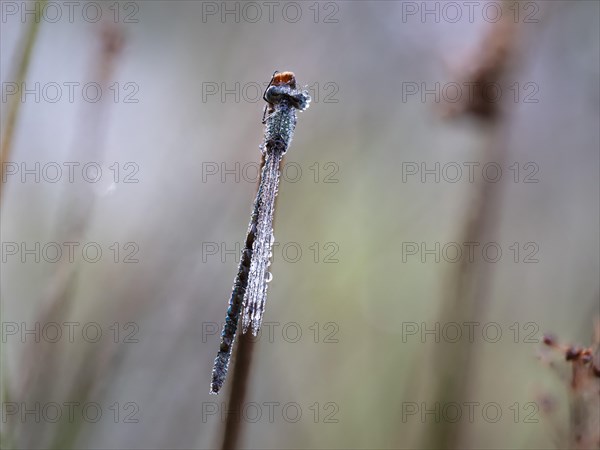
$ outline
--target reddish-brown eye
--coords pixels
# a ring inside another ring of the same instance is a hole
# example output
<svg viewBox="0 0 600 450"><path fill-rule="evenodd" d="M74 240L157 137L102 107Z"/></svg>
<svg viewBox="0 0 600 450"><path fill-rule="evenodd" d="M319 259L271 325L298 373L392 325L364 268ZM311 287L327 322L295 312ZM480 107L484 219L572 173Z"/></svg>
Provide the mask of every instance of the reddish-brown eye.
<svg viewBox="0 0 600 450"><path fill-rule="evenodd" d="M276 73L273 77L272 84L277 86L286 84L295 89L296 82L294 72L287 72L282 72Z"/></svg>

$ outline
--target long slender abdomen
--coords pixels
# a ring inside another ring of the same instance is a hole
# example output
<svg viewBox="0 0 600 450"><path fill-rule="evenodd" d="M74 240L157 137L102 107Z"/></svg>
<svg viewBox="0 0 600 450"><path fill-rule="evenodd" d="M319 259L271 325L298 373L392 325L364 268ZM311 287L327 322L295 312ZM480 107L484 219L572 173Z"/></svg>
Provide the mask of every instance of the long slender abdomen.
<svg viewBox="0 0 600 450"><path fill-rule="evenodd" d="M270 275L268 271L272 255L273 233L273 215L279 180L279 168L282 156L282 152L278 150L267 148L257 199L258 205L258 214L256 235L253 245L248 286L244 302L244 309L242 325L244 334L250 328L253 334L258 334L266 302L267 288L267 280Z"/></svg>

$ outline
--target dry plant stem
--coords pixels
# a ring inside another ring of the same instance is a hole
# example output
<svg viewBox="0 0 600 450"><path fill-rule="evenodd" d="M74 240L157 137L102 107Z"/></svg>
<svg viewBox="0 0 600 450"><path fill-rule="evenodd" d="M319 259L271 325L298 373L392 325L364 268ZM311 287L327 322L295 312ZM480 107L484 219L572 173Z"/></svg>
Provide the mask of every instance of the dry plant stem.
<svg viewBox="0 0 600 450"><path fill-rule="evenodd" d="M63 368L58 364L61 348L54 344L41 342L29 346L24 350L20 369L24 375L20 387L10 386L19 401L30 400L34 402L54 399L56 383L47 381L54 377L59 377ZM42 294L41 311L37 317L37 322L44 324L53 322L62 323L68 316L75 301L80 267L62 260L58 265L47 291ZM62 201L65 210L77 211L73 214L60 214L60 218L69 218L59 222L60 227L66 227L65 240L77 242L81 240L89 226L92 216L92 207L97 197L92 189L78 190L77 202L70 196L63 196ZM122 46L122 36L116 27L103 28L100 38L100 50L90 72L105 85L109 82L115 65L115 58ZM105 130L101 118L108 104L101 101L91 115L84 116L80 128L85 128L88 133L78 135L74 149L89 148L93 153L95 158L99 158L102 149L98 139L92 148L86 146L90 136L100 136ZM86 372L84 377L77 377L78 382L74 385L68 398L85 400L92 389L100 371L94 374ZM26 448L39 446L44 435L44 426L36 428L34 432L13 430L13 435L20 439L16 444ZM54 427L52 437L55 442L55 448L65 448L63 444L75 442L79 427ZM101 366L91 353L88 358L91 362L88 367ZM73 153L73 160L81 159L80 155ZM12 426L24 428L23 424L15 423Z"/></svg>
<svg viewBox="0 0 600 450"><path fill-rule="evenodd" d="M99 162L103 160L104 147L110 102L104 96L98 103L86 104L82 109L80 115L81 121L77 128L77 133L70 151L70 159L74 161L86 160ZM93 215L93 211L98 196L93 184L85 183L76 189L71 186L64 192L59 204L59 226L63 228L61 231L67 239L76 240L83 236ZM100 31L99 40L99 46L92 61L90 72L92 79L98 80L103 90L107 90L124 45L124 36L122 30L116 23L104 22Z"/></svg>
<svg viewBox="0 0 600 450"><path fill-rule="evenodd" d="M440 313L441 323L479 321L483 316L488 305L492 278L490 265L461 260L450 275L447 291L449 295L443 301ZM452 344L440 343L435 350L436 383L433 388L433 401L442 405L451 402L467 400L468 392L474 379L473 346L466 341ZM504 19L495 24L483 38L480 51L473 58L467 79L481 86L487 83L502 83L507 60L514 46L515 25ZM474 186L475 198L471 204L463 229L461 242L482 242L493 237L498 221L498 212L501 206L501 185L482 181ZM494 161L503 167L506 156L506 136L509 132L506 127L498 104L475 95L472 102L463 105L459 112L476 117L489 135L480 158L484 161ZM464 429L462 424L443 421L431 429L427 428L424 440L427 448L460 448Z"/></svg>
<svg viewBox="0 0 600 450"><path fill-rule="evenodd" d="M54 394L53 383L48 382L49 373L55 376L59 373L59 360L56 352L60 349L53 343L42 340L38 342L27 343L23 351L19 366L20 378L20 385L14 385L10 387L16 401L30 401L42 403L43 399L52 399ZM73 273L76 269L73 265L60 264L51 284L43 295L43 303L40 307L41 311L35 321L42 324L55 322L59 323L63 322L70 309L74 292L76 288ZM8 425L17 442L18 447L28 448L39 445L38 439L48 425L42 422L42 426L37 428L35 432L27 432L25 424L16 418Z"/></svg>
<svg viewBox="0 0 600 450"><path fill-rule="evenodd" d="M568 382L569 400L569 424L568 433L561 433L562 441L557 446L575 449L583 449L600 448L600 318L596 318L594 338L592 345L588 347L565 345L558 343L554 337L546 335L544 339L544 344L561 352L566 361L571 364L570 376L564 379Z"/></svg>
<svg viewBox="0 0 600 450"><path fill-rule="evenodd" d="M227 411L233 411L233 413L228 414L224 426L222 427L223 433L220 449L227 450L238 448L239 440L244 423L243 418L236 415L236 410L241 415L242 408L245 400L248 386L253 358L254 348L256 344L250 332L244 334L238 327L237 334L238 345L234 347L235 363L233 369L231 384L231 389L227 403ZM262 172L265 162L264 154L261 159L260 169Z"/></svg>
<svg viewBox="0 0 600 450"><path fill-rule="evenodd" d="M21 87L26 78L31 58L32 51L37 37L41 21L37 13L35 19L30 22L25 37L25 41L17 70L15 82L18 84L18 95L12 95L8 103L6 117L7 117L3 132L0 153L0 163L2 174L2 180L4 180L5 174L5 163L9 160L12 148L14 131L21 105ZM2 197L4 182L0 183L0 202ZM41 11L45 0L39 0L40 8L36 11Z"/></svg>
<svg viewBox="0 0 600 450"><path fill-rule="evenodd" d="M232 387L229 395L228 402L227 411L229 411L223 430L223 436L221 449L228 450L238 448L239 438L241 434L244 421L241 413L246 396L247 388L249 381L255 343L251 333L240 334L236 352L236 359L231 383Z"/></svg>
<svg viewBox="0 0 600 450"><path fill-rule="evenodd" d="M460 262L453 273L448 290L449 294L442 306L440 317L442 323L478 322L484 314L488 303L492 277L489 265ZM473 347L467 340L456 343L439 343L435 353L435 370L437 382L433 389L435 401L441 405L467 400L468 392L475 375ZM479 188L479 197L474 201L471 213L471 218L467 220L461 242L483 242L494 232L497 219L496 213L500 204L499 186L484 182ZM427 430L427 448L460 448L463 430L461 424L443 421L432 430ZM491 142L487 154L492 160L503 166L503 154L502 138L498 136L502 128L490 130L493 135L490 139L498 142Z"/></svg>
<svg viewBox="0 0 600 450"><path fill-rule="evenodd" d="M586 349L578 348L574 352L572 347L566 353L566 359L572 363L572 376L570 386L570 422L568 442L570 448L579 449L600 448L600 320L596 320L594 342L592 346ZM591 360L586 360L583 355L587 354Z"/></svg>

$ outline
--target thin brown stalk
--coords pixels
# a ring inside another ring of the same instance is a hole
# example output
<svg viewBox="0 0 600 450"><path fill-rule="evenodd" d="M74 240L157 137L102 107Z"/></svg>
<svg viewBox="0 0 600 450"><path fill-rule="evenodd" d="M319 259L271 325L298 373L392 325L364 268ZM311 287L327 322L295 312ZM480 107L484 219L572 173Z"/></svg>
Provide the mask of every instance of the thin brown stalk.
<svg viewBox="0 0 600 450"><path fill-rule="evenodd" d="M449 275L446 297L441 305L440 320L444 323L478 322L484 314L488 306L491 289L492 275L490 264L474 263L462 258ZM440 343L436 348L434 360L436 377L436 383L433 387L433 401L442 405L465 399L475 376L474 349L470 342L461 342L451 344ZM503 83L507 70L507 64L515 46L515 24L507 19L495 23L484 36L479 50L467 64L467 73L462 77L478 86L483 86L492 83ZM477 93L451 113L474 116L488 135L487 141L482 149L481 160L495 162L504 167L506 158L506 136L508 132L501 108L502 104L492 102ZM493 237L497 227L501 202L501 185L482 181L474 185L474 195L461 232L462 242L483 242ZM424 443L427 448L460 448L465 425L443 421L425 429Z"/></svg>
<svg viewBox="0 0 600 450"><path fill-rule="evenodd" d="M110 102L105 95L98 103L85 104L81 114L82 120L77 128L78 132L75 138L70 157L74 161L80 160L85 156L86 160L102 162ZM98 195L91 183L86 183L75 189L70 185L62 196L58 210L60 219L65 218L59 225L64 228L62 231L67 238L76 240L81 238L88 227ZM90 74L102 87L103 91L107 91L116 67L116 64L124 46L124 36L121 28L116 24L105 22L101 28L97 53L91 64Z"/></svg>
<svg viewBox="0 0 600 450"><path fill-rule="evenodd" d="M250 333L240 335L239 341L237 346L236 357L232 379L232 388L229 395L228 401L226 422L223 428L223 433L221 449L228 450L238 448L239 440L243 428L244 420L241 416L249 382L254 348L256 344Z"/></svg>
<svg viewBox="0 0 600 450"><path fill-rule="evenodd" d="M23 373L20 386L7 387L21 401L29 398L38 401L43 398L52 398L56 393L56 384L47 381L61 372L58 353L61 348L51 343L31 343L22 354L22 362L19 370ZM36 316L36 321L42 324L54 322L61 323L68 316L77 297L77 285L80 273L80 266L64 261L59 261L51 282L42 296L40 304L41 312ZM92 207L96 199L94 192L88 185L88 189L77 190L75 199L72 195L63 195L63 211L73 211L73 214L61 214L58 221L61 228L66 228L65 235L67 241L80 241L89 227L92 216ZM103 28L100 38L100 48L91 70L92 74L105 86L110 81L115 65L115 58L122 47L122 36L119 29L115 27ZM78 128L85 128L88 133L77 136L73 149L83 149L90 136L100 136L105 130L103 119L108 103L100 102L92 113L85 116ZM98 373L94 374L89 368L96 367L106 368L110 355L95 359L90 355L89 359L94 361L86 367L80 368L82 375L70 392L69 400L82 399L92 390L94 381ZM39 446L44 427L35 428L33 432L22 423L12 423L12 434L17 445L27 447ZM80 427L75 426L63 428L59 426L54 428L52 436L57 448L64 448L64 443L74 443ZM97 159L101 156L102 147L99 137L92 147L87 148ZM80 156L73 151L73 156L76 160Z"/></svg>

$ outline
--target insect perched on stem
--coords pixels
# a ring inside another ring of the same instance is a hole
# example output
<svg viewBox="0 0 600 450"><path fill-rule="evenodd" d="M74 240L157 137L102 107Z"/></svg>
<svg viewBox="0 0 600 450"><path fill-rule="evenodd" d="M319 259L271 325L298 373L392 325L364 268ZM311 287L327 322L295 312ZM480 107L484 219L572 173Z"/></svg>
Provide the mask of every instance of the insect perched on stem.
<svg viewBox="0 0 600 450"><path fill-rule="evenodd" d="M267 293L267 284L272 278L269 269L274 239L273 230L274 209L278 188L281 162L291 143L297 120L296 111L303 111L308 108L311 99L307 91L297 89L295 75L291 72L280 72L276 71L262 97L267 103L264 108L262 122L265 126L264 141L260 146L263 156L260 181L237 274L235 278L219 349L212 372L211 393L217 395L226 378L239 320L242 315L242 331L245 335L249 328L255 337L260 328L265 308Z"/></svg>

